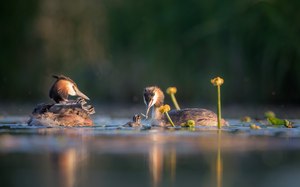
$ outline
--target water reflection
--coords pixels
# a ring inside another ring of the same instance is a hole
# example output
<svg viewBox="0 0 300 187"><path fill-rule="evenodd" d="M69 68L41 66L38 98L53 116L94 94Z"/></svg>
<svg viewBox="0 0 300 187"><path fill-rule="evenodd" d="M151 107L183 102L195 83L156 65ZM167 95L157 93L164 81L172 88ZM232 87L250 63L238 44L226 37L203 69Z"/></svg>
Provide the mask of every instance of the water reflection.
<svg viewBox="0 0 300 187"><path fill-rule="evenodd" d="M61 186L64 186L69 187L74 186L75 182L75 172L78 167L78 163L79 163L77 159L78 157L76 156L77 154L75 149L70 149L58 155L55 155L55 158L52 159L53 165L57 164L58 168L58 172L61 176L62 180L60 180L61 184Z"/></svg>
<svg viewBox="0 0 300 187"><path fill-rule="evenodd" d="M150 147L149 154L149 163L150 175L152 176L153 186L156 187L158 186L161 181L163 169L163 160L164 162L163 155L163 148L157 144L155 142L151 148Z"/></svg>
<svg viewBox="0 0 300 187"><path fill-rule="evenodd" d="M87 167L88 157L88 155L86 151L79 150L77 149L71 148L59 153L52 153L50 156L50 163L52 168L54 168L54 169L50 171L55 171L52 175L52 177L60 179L57 181L59 186L69 187L76 186L76 185L79 179L80 181L80 175L83 173L79 173L80 169L80 168L84 168Z"/></svg>
<svg viewBox="0 0 300 187"><path fill-rule="evenodd" d="M165 136L162 134L151 134L151 138L153 142L149 150L149 168L150 176L152 177L152 181L153 187L162 186L162 179L168 180L172 184L176 184L177 155L177 149L176 145L172 144L167 144ZM210 160L210 165L215 169L211 170L215 173L210 174L213 180L209 183L214 186L222 187L223 169L222 146L222 131L220 130L216 131L217 135L216 138L218 139L214 142L218 145L213 146L216 148L215 153L215 159ZM199 142L199 145L202 146L203 142ZM165 174L167 176L162 176Z"/></svg>
<svg viewBox="0 0 300 187"><path fill-rule="evenodd" d="M83 173L77 172L84 168L88 167L89 153L85 144L92 139L86 136L81 136L83 135L71 129L38 129L37 131L39 135L53 136L52 145L46 148L49 152L49 161L51 170L51 179L53 176L53 180L57 182L56 186L71 187L76 186L80 178ZM69 145L72 140L78 145L75 147ZM57 149L58 147L63 149ZM58 178L60 180L54 180Z"/></svg>
<svg viewBox="0 0 300 187"><path fill-rule="evenodd" d="M171 183L173 184L175 183L176 171L176 151L175 147L172 147L170 153L171 153L170 156L170 163L171 179Z"/></svg>
<svg viewBox="0 0 300 187"><path fill-rule="evenodd" d="M173 144L169 146L165 145L165 137L161 134L152 134L151 136L152 144L149 149L149 166L150 176L152 176L152 181L153 187L161 186L160 185L163 177L164 169L166 170L167 177L169 177L172 184L175 182L176 174L176 149Z"/></svg>
<svg viewBox="0 0 300 187"><path fill-rule="evenodd" d="M163 186L215 186L219 187L236 186L242 186L249 187L254 185L254 180L258 187L267 186L271 184L275 187L279 186L280 178L275 176L283 176L290 186L299 184L299 178L294 176L299 172L300 165L299 158L300 154L299 147L300 139L286 138L245 137L241 134L234 134L224 131L210 130L204 130L196 132L179 131L171 132L160 130L156 131L152 130L144 132L114 130L106 131L88 128L50 129L18 130L13 131L5 130L0 136L0 174L3 180L0 181L0 186L67 186L130 186L150 186L154 187Z"/></svg>
<svg viewBox="0 0 300 187"><path fill-rule="evenodd" d="M217 149L217 157L216 164L217 162L216 167L217 165L216 170L217 187L222 187L222 183L223 171L223 163L221 151L221 135L222 131L220 130L218 130L218 139L217 144L218 142Z"/></svg>

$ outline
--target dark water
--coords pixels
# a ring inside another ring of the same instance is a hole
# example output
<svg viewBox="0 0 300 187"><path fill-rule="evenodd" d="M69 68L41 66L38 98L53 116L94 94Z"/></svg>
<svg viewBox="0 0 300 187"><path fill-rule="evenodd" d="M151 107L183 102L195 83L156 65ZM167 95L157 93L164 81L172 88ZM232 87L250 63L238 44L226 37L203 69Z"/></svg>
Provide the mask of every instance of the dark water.
<svg viewBox="0 0 300 187"><path fill-rule="evenodd" d="M116 126L126 123L127 119L112 119L107 117L99 116L94 119L97 125L93 127L69 128L33 128L26 125L27 117L8 117L0 119L0 186L20 186L24 187L43 186L124 186L132 187L149 186L222 186L264 187L268 186L277 187L286 186L291 187L300 185L300 134L299 121L294 119L296 128L290 129L263 126L261 130L253 130L249 128L249 124L243 124L235 120L229 120L231 125L220 132L214 128L178 129L153 129L149 130L117 129Z"/></svg>

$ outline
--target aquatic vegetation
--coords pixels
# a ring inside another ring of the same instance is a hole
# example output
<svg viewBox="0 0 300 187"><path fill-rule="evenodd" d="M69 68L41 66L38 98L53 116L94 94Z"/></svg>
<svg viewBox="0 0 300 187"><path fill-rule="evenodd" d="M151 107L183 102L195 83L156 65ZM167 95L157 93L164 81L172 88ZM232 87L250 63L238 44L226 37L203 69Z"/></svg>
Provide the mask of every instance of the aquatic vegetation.
<svg viewBox="0 0 300 187"><path fill-rule="evenodd" d="M279 126L284 126L288 128L293 128L293 123L291 121L284 119L277 118L274 112L272 111L267 111L266 113L265 111L265 116L270 125Z"/></svg>
<svg viewBox="0 0 300 187"><path fill-rule="evenodd" d="M275 113L272 111L269 111L265 112L265 117L267 118L271 118L276 117Z"/></svg>
<svg viewBox="0 0 300 187"><path fill-rule="evenodd" d="M188 120L185 122L180 124L181 127L187 128L191 131L195 131L195 121L193 120Z"/></svg>
<svg viewBox="0 0 300 187"><path fill-rule="evenodd" d="M166 91L167 94L171 96L172 101L174 105L177 110L180 110L180 108L176 99L175 95L177 92L177 88L175 87L168 87Z"/></svg>
<svg viewBox="0 0 300 187"><path fill-rule="evenodd" d="M245 116L241 118L240 121L243 122L251 122L252 120L250 116Z"/></svg>
<svg viewBox="0 0 300 187"><path fill-rule="evenodd" d="M217 113L218 119L218 129L222 128L221 127L221 92L220 88L223 83L224 83L224 79L220 78L221 77L217 77L212 79L211 78L211 83L215 86L217 86L218 102L218 109Z"/></svg>
<svg viewBox="0 0 300 187"><path fill-rule="evenodd" d="M189 120L188 119L187 124L189 127L194 127L195 125L195 121L193 120Z"/></svg>
<svg viewBox="0 0 300 187"><path fill-rule="evenodd" d="M271 125L280 126L284 126L288 128L292 128L293 127L292 124L294 124L290 121L285 119L281 119L274 117L268 117L267 120Z"/></svg>
<svg viewBox="0 0 300 187"><path fill-rule="evenodd" d="M161 106L159 109L159 111L167 116L168 120L171 124L174 128L175 126L173 122L168 113L169 110L170 112L170 106L166 104L166 105Z"/></svg>
<svg viewBox="0 0 300 187"><path fill-rule="evenodd" d="M195 127L195 121L193 120L188 120L187 122L183 123L180 124L181 127Z"/></svg>
<svg viewBox="0 0 300 187"><path fill-rule="evenodd" d="M211 83L215 86L220 86L224 83L224 79L220 78L222 77L217 77L212 79L211 78Z"/></svg>
<svg viewBox="0 0 300 187"><path fill-rule="evenodd" d="M261 129L261 127L255 124L250 124L250 128L253 129L258 129L256 130Z"/></svg>
<svg viewBox="0 0 300 187"><path fill-rule="evenodd" d="M283 126L287 128L293 128L293 122L290 121L286 119L281 119L274 116L276 116L274 112L270 111L268 111L264 113L266 120L257 120L259 119L255 120L260 123L258 124L265 125L269 125L276 126L278 127ZM240 119L241 122L250 123L252 121L251 117L247 116L245 116ZM256 124L251 124L250 127L252 129L260 129L260 126L254 125Z"/></svg>

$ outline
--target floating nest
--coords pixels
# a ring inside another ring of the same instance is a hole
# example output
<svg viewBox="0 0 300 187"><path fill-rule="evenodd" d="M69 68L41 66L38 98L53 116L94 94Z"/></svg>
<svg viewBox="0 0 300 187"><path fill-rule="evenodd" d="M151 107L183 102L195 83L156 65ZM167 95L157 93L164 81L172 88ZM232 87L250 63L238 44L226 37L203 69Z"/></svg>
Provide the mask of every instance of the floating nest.
<svg viewBox="0 0 300 187"><path fill-rule="evenodd" d="M90 115L95 113L94 107L90 105L86 105L86 100L79 98L75 101L68 101L67 103L45 104L43 103L36 106L33 111L28 122L28 125L33 126L51 126L49 127L56 126L94 126L93 122L90 117Z"/></svg>

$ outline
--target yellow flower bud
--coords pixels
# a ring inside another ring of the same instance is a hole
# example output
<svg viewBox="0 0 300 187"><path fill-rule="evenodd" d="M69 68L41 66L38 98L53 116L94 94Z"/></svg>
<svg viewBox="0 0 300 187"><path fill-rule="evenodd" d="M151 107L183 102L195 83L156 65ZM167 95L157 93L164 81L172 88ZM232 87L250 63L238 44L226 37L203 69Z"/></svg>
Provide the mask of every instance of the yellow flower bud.
<svg viewBox="0 0 300 187"><path fill-rule="evenodd" d="M211 83L215 86L221 86L224 82L224 80L222 78L218 77L211 79Z"/></svg>
<svg viewBox="0 0 300 187"><path fill-rule="evenodd" d="M163 113L170 111L170 106L166 104L166 105L161 106L159 109L160 112Z"/></svg>
<svg viewBox="0 0 300 187"><path fill-rule="evenodd" d="M188 126L191 127L195 127L195 121L193 120L188 120L187 123Z"/></svg>
<svg viewBox="0 0 300 187"><path fill-rule="evenodd" d="M177 93L177 88L175 87L168 87L166 91L166 93L170 95L173 94Z"/></svg>

